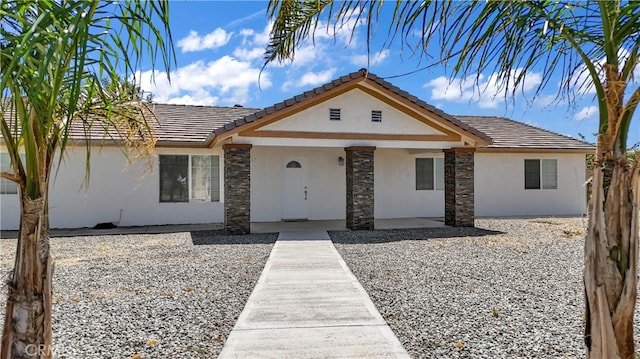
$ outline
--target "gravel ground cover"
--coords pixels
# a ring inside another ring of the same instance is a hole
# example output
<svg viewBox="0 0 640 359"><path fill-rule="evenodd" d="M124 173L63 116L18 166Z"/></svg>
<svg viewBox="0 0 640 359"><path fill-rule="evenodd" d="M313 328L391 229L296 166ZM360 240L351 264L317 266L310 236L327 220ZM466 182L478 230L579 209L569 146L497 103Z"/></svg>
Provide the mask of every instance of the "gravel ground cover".
<svg viewBox="0 0 640 359"><path fill-rule="evenodd" d="M450 228L419 230L340 231L331 233L335 246L395 333L413 358L584 358L583 329L583 287L582 283L584 228L586 221L580 218L542 218L538 219L476 219L478 229Z"/></svg>
<svg viewBox="0 0 640 359"><path fill-rule="evenodd" d="M56 238L51 239L52 254L55 259L53 317L54 351L57 358L216 358L235 323L257 281L277 237L273 234L259 234L244 236L223 236L218 232L194 232L151 235L129 235ZM1 239L0 244L0 275L4 280L13 263L15 240ZM0 295L0 317L4 318L6 295L4 289Z"/></svg>

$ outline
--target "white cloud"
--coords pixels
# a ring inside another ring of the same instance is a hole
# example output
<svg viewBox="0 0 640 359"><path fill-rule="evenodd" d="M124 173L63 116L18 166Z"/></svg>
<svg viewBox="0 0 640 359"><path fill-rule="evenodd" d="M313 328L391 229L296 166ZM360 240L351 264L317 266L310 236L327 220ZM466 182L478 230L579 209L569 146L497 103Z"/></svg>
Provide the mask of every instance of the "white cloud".
<svg viewBox="0 0 640 359"><path fill-rule="evenodd" d="M253 29L243 29L241 30L240 30L239 34L244 37L252 36L255 32Z"/></svg>
<svg viewBox="0 0 640 359"><path fill-rule="evenodd" d="M269 41L270 37L270 33L273 26L273 22L269 22L265 27L262 32L253 34L253 38L252 40L254 45L257 45L262 47L266 47L266 46Z"/></svg>
<svg viewBox="0 0 640 359"><path fill-rule="evenodd" d="M233 55L237 58L242 61L251 61L262 58L264 54L264 50L265 49L256 47L251 49L239 48L235 50L234 49Z"/></svg>
<svg viewBox="0 0 640 359"><path fill-rule="evenodd" d="M459 103L470 102L476 102L480 108L496 108L505 101L505 93L504 85L499 80L498 75L494 73L487 77L483 75L471 75L464 79L456 78L450 80L443 76L434 79L426 83L424 86L431 89L431 100L442 100ZM528 73L524 81L519 84L515 93L520 92L525 93L535 89L542 82L542 76L537 72ZM513 70L509 79L509 84L513 84L521 70ZM514 92L509 88L508 93Z"/></svg>
<svg viewBox="0 0 640 359"><path fill-rule="evenodd" d="M598 107L596 106L589 106L583 108L573 116L575 120L581 121L583 120L595 118L599 113Z"/></svg>
<svg viewBox="0 0 640 359"><path fill-rule="evenodd" d="M578 96L593 95L597 93L590 74L586 66L582 65L576 71L576 75L574 75L574 81L573 85L576 87ZM606 57L603 56L599 59L592 61L600 79L603 80L605 76L604 66L606 63ZM618 51L618 55L620 62L620 70L629 57L630 53L627 49L621 47ZM634 69L633 74L634 79L630 82L636 83L640 75L640 67L636 66Z"/></svg>
<svg viewBox="0 0 640 359"><path fill-rule="evenodd" d="M320 72L307 72L299 78L295 80L286 81L283 85L283 90L287 91L292 88L309 87L315 87L319 85L323 84L333 79L336 69L331 67L330 69Z"/></svg>
<svg viewBox="0 0 640 359"><path fill-rule="evenodd" d="M232 37L233 33L227 33L224 29L218 28L213 31L201 37L196 31L190 31L188 36L178 41L177 44L182 50L182 52L189 52L200 51L208 49L215 49L226 45Z"/></svg>
<svg viewBox="0 0 640 359"><path fill-rule="evenodd" d="M346 19L340 21L339 23L334 23L328 26L326 22L319 22L313 37L316 40L330 40L344 45L355 46L357 45L357 38L353 36L355 27L364 25L364 22L361 17L360 21L357 20L360 14L359 9L355 9Z"/></svg>
<svg viewBox="0 0 640 359"><path fill-rule="evenodd" d="M252 61L262 59L267 45L272 24L270 23L265 26L262 32L257 32L252 29L243 29L238 32L242 38L239 46L233 52L234 56L243 61Z"/></svg>
<svg viewBox="0 0 640 359"><path fill-rule="evenodd" d="M153 93L154 101L162 103L174 103L212 105L230 105L247 103L250 99L250 89L257 84L260 69L252 66L250 62L241 61L229 56L224 56L216 60L209 62L197 61L171 72L171 83L167 82L165 73L155 72L156 81L154 85L151 81L152 73L148 71L137 74L137 79L144 90ZM269 73L263 72L261 78L260 87L264 89L272 86Z"/></svg>
<svg viewBox="0 0 640 359"><path fill-rule="evenodd" d="M542 96L538 96L534 99L533 104L537 107L544 108L552 105L561 103L562 99L560 97L559 99L557 95L540 95Z"/></svg>
<svg viewBox="0 0 640 359"><path fill-rule="evenodd" d="M265 48L270 38L270 34L272 27L273 23L269 22L263 29L261 32L256 32L254 29L246 28L240 30L239 33L243 38L242 45L252 45L259 46Z"/></svg>
<svg viewBox="0 0 640 359"><path fill-rule="evenodd" d="M321 63L327 66L336 58L335 54L330 54L326 52L328 47L336 48L335 43L342 44L346 47L356 47L356 37L352 37L352 31L355 25L355 20L354 15L341 24L327 27L327 24L323 22L318 23L316 30L311 37L302 42L296 47L293 61L289 60L285 60L279 63L274 61L268 65L275 67L306 67L310 64L316 65ZM242 44L243 48L236 49L239 53L246 54L255 54L260 49L263 54L270 40L270 33L273 25L270 21L260 33L250 29L242 29L239 34L243 36ZM376 55L378 55L380 62L389 54L382 51Z"/></svg>
<svg viewBox="0 0 640 359"><path fill-rule="evenodd" d="M308 44L297 49L295 53L294 60L288 64L296 67L300 67L312 63L316 63L325 59L325 46L319 43L315 44Z"/></svg>
<svg viewBox="0 0 640 359"><path fill-rule="evenodd" d="M375 53L370 57L367 55L358 55L352 56L350 61L353 65L361 67L365 67L369 65L373 66L380 64L389 56L390 50L386 49Z"/></svg>
<svg viewBox="0 0 640 359"><path fill-rule="evenodd" d="M170 104L193 105L199 105L208 106L213 105L219 102L219 98L211 95L205 92L205 93L197 95L188 95L186 94L182 96L178 97L171 98L166 102Z"/></svg>

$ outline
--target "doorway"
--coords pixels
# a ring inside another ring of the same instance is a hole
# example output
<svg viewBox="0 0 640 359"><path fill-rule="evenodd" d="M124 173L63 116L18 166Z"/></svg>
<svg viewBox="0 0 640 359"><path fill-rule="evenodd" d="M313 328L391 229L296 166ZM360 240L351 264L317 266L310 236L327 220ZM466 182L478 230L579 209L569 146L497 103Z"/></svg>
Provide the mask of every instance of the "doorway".
<svg viewBox="0 0 640 359"><path fill-rule="evenodd" d="M282 221L297 221L308 220L309 216L308 185L308 169L303 159L286 160L284 167L282 194L282 204L283 202L282 217Z"/></svg>

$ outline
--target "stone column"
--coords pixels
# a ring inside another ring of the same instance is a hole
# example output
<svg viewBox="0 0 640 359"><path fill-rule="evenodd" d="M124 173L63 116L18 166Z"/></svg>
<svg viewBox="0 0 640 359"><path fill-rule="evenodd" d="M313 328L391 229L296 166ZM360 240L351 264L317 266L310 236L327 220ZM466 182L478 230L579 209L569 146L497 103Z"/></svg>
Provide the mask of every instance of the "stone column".
<svg viewBox="0 0 640 359"><path fill-rule="evenodd" d="M250 156L251 144L223 144L224 154L224 203L225 233L232 235L241 235L250 233Z"/></svg>
<svg viewBox="0 0 640 359"><path fill-rule="evenodd" d="M346 227L352 230L370 230L374 229L374 152L377 147L349 147L345 148L346 154Z"/></svg>
<svg viewBox="0 0 640 359"><path fill-rule="evenodd" d="M445 224L450 226L463 227L473 227L475 214L474 207L474 156L475 148L453 148L448 150L444 150L445 157L444 161L445 171Z"/></svg>

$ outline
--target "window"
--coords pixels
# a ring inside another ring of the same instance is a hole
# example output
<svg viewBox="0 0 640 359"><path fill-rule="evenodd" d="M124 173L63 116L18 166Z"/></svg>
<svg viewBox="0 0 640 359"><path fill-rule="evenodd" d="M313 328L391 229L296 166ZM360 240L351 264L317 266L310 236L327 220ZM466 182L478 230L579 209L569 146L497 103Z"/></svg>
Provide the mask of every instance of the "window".
<svg viewBox="0 0 640 359"><path fill-rule="evenodd" d="M220 201L219 194L220 179L219 174L219 165L218 156L199 155L191 156L191 176L192 182L191 199L194 200L212 202L216 202Z"/></svg>
<svg viewBox="0 0 640 359"><path fill-rule="evenodd" d="M199 155L161 155L159 160L160 174L160 202L181 202L200 201L215 202L220 200L219 195L220 180L219 171L219 156Z"/></svg>
<svg viewBox="0 0 640 359"><path fill-rule="evenodd" d="M435 171L436 169L435 178L435 184L436 190L444 190L444 158L435 158Z"/></svg>
<svg viewBox="0 0 640 359"><path fill-rule="evenodd" d="M337 108L333 108L329 109L329 119L332 121L340 121L341 119L341 109Z"/></svg>
<svg viewBox="0 0 640 359"><path fill-rule="evenodd" d="M371 113L371 121L374 122L382 122L382 111L378 110L372 110Z"/></svg>
<svg viewBox="0 0 640 359"><path fill-rule="evenodd" d="M416 190L444 190L444 158L416 158Z"/></svg>
<svg viewBox="0 0 640 359"><path fill-rule="evenodd" d="M525 159L524 166L525 189L557 189L557 159Z"/></svg>
<svg viewBox="0 0 640 359"><path fill-rule="evenodd" d="M4 178L0 178L0 194L18 194L17 188L17 184L14 182ZM13 173L13 170L11 166L11 161L10 157L8 153L0 153L0 172L6 172ZM24 157L23 160L24 163Z"/></svg>

